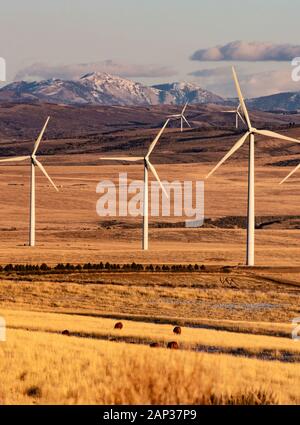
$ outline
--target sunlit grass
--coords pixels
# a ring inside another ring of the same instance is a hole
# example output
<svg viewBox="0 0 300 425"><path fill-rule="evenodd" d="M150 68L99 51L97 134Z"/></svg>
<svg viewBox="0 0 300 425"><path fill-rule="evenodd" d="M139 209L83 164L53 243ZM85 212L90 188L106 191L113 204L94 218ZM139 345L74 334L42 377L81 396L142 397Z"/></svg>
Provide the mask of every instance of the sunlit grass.
<svg viewBox="0 0 300 425"><path fill-rule="evenodd" d="M1 313L5 318L8 327L61 333L63 330L68 329L71 334L77 334L87 337L110 338L117 337L121 339L126 338L136 342L167 342L175 338L174 337L171 324L159 324L122 320L124 326L122 330L114 330L115 320L111 319L52 313L46 313L19 311L0 309ZM300 354L300 344L296 344L291 338L282 338L278 337L234 332L222 331L211 329L194 328L184 327L181 335L176 337L182 348L196 348L201 345L229 348L243 348L248 350L252 353L258 353L264 350L275 350L287 351L291 353ZM243 327L247 327L246 321Z"/></svg>
<svg viewBox="0 0 300 425"><path fill-rule="evenodd" d="M167 404L227 402L231 396L236 404L251 393L250 402L259 402L258 395L261 391L266 397L265 403L292 403L299 402L300 369L297 365L240 358L224 355L202 354L185 351L175 351L158 348L152 349L148 347L94 340L82 339L38 332L15 330L9 330L7 342L0 345L0 401L5 404L14 403L57 403L61 404L120 403Z"/></svg>

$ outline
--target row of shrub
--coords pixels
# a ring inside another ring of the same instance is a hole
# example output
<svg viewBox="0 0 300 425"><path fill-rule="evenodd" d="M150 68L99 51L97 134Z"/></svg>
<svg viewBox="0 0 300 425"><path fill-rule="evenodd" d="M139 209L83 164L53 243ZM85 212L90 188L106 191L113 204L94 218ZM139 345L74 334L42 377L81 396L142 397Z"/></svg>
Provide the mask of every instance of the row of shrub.
<svg viewBox="0 0 300 425"><path fill-rule="evenodd" d="M107 262L105 263L102 262L98 263L92 263L78 264L76 265L68 263L60 263L53 267L51 267L44 263L40 265L22 264L8 264L4 266L0 266L0 272L41 272L86 271L91 270L114 271L132 271L136 272L140 271L159 272L188 272L201 271L205 270L205 266L196 264L182 265L181 264L175 265L153 265L151 264L147 265L139 264L134 262L130 264L114 264Z"/></svg>

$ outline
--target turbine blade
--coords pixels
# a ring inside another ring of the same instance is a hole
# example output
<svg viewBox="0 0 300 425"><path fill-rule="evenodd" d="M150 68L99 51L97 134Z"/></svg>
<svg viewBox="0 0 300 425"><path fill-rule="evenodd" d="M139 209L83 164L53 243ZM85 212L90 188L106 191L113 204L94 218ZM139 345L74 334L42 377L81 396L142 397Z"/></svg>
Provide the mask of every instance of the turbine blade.
<svg viewBox="0 0 300 425"><path fill-rule="evenodd" d="M232 67L232 69L234 80L236 87L236 88L240 102L240 107L241 105L249 130L252 127L250 119L247 108L246 107L239 83L236 72L234 67Z"/></svg>
<svg viewBox="0 0 300 425"><path fill-rule="evenodd" d="M272 131L266 130L260 130L254 129L253 132L257 133L255 134L263 135L268 137L275 138L292 142L299 143L300 143L300 140L299 140L286 136L280 134Z"/></svg>
<svg viewBox="0 0 300 425"><path fill-rule="evenodd" d="M292 176L300 167L300 162L296 167L296 168L291 171L279 184L281 185L282 184Z"/></svg>
<svg viewBox="0 0 300 425"><path fill-rule="evenodd" d="M207 178L209 178L225 161L232 155L243 145L247 138L250 134L250 132L247 132L242 138L238 140L230 150L221 160L206 177Z"/></svg>
<svg viewBox="0 0 300 425"><path fill-rule="evenodd" d="M168 195L160 179L159 178L159 177L154 167L147 158L146 161L148 167L149 167L154 176L158 182L162 190L167 198L168 198Z"/></svg>
<svg viewBox="0 0 300 425"><path fill-rule="evenodd" d="M191 126L183 114L182 117L188 126L191 128Z"/></svg>
<svg viewBox="0 0 300 425"><path fill-rule="evenodd" d="M186 102L182 110L181 115L183 115L188 105L188 102Z"/></svg>
<svg viewBox="0 0 300 425"><path fill-rule="evenodd" d="M222 113L236 113L236 110L224 110L222 111L220 112Z"/></svg>
<svg viewBox="0 0 300 425"><path fill-rule="evenodd" d="M243 123L246 124L245 120L244 119L240 113L238 109L237 111L237 114Z"/></svg>
<svg viewBox="0 0 300 425"><path fill-rule="evenodd" d="M58 190L58 189L45 169L41 163L35 158L34 161L38 167L39 167L43 174L44 174L51 184L55 189L57 192Z"/></svg>
<svg viewBox="0 0 300 425"><path fill-rule="evenodd" d="M142 160L144 160L144 157L141 157L126 156L122 157L102 157L98 158L101 160L122 161L136 162Z"/></svg>
<svg viewBox="0 0 300 425"><path fill-rule="evenodd" d="M32 155L35 155L36 153L43 136L48 124L48 123L50 119L50 117L48 117L45 123L43 128L40 133L38 138L35 143Z"/></svg>
<svg viewBox="0 0 300 425"><path fill-rule="evenodd" d="M170 115L166 117L168 118L180 118L181 116L181 114L173 114L175 115Z"/></svg>
<svg viewBox="0 0 300 425"><path fill-rule="evenodd" d="M169 122L169 119L167 119L164 125L160 130L156 137L151 144L147 153L146 157L148 158L152 152L155 146L160 138L162 134Z"/></svg>
<svg viewBox="0 0 300 425"><path fill-rule="evenodd" d="M0 159L0 162L11 162L18 161L16 162L23 161L31 158L30 157L30 156L22 156L18 157L14 157L5 159Z"/></svg>

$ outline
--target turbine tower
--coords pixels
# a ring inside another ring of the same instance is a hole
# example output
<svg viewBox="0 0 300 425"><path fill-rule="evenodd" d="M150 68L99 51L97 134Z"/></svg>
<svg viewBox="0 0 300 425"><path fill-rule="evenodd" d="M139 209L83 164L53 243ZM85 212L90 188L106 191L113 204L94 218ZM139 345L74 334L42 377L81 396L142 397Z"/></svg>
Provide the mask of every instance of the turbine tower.
<svg viewBox="0 0 300 425"><path fill-rule="evenodd" d="M280 185L282 184L292 176L300 167L300 162L296 167L296 168L291 171L280 183Z"/></svg>
<svg viewBox="0 0 300 425"><path fill-rule="evenodd" d="M237 108L233 110L224 110L220 112L225 113L233 113L235 114L236 122L236 129L240 128L239 127L239 118L246 126L246 123L243 117L240 112L241 104L239 104Z"/></svg>
<svg viewBox="0 0 300 425"><path fill-rule="evenodd" d="M34 145L31 155L9 158L5 159L1 159L0 162L19 162L23 161L30 160L31 175L30 182L30 217L29 240L29 246L35 246L35 199L35 168L38 167L46 177L57 192L58 189L50 177L41 163L36 157L36 153L48 124L50 117L48 117L43 128L40 133Z"/></svg>
<svg viewBox="0 0 300 425"><path fill-rule="evenodd" d="M174 114L167 117L170 119L180 119L180 125L181 133L183 130L183 122L185 121L187 125L191 128L191 126L186 118L184 114L186 109L188 105L188 102L186 102L180 114Z"/></svg>
<svg viewBox="0 0 300 425"><path fill-rule="evenodd" d="M150 156L154 148L157 143L170 120L171 119L167 119L167 120L155 138L152 142L148 150L146 155L143 157L133 157L129 156L119 157L102 157L99 159L103 160L124 161L135 162L144 161L144 182L143 205L143 231L142 250L148 250L148 229L149 225L148 208L149 201L148 178L149 169L150 170L159 184L166 197L169 197L154 167L150 161Z"/></svg>
<svg viewBox="0 0 300 425"><path fill-rule="evenodd" d="M248 128L246 132L234 145L229 151L213 169L206 177L207 178L213 174L217 169L245 143L248 138L249 142L248 174L248 201L247 224L247 246L246 263L249 267L254 265L254 245L255 223L255 175L254 171L255 151L255 136L260 135L292 142L300 143L300 141L296 139L281 135L272 131L266 130L259 130L253 127L252 126L250 118L244 100L236 73L234 67L232 67L233 76L240 103Z"/></svg>

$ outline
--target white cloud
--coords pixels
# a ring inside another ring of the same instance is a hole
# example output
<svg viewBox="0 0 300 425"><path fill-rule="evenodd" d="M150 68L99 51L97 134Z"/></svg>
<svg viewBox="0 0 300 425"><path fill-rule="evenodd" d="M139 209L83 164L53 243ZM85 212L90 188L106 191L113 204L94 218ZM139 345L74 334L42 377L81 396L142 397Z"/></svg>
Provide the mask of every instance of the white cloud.
<svg viewBox="0 0 300 425"><path fill-rule="evenodd" d="M177 74L172 68L164 66L148 65L130 65L118 63L111 60L107 60L99 62L68 65L51 65L44 63L35 63L19 71L15 76L15 80L31 80L35 79L37 80L55 78L69 80L77 79L86 74L92 72L104 72L126 78L154 78L171 76Z"/></svg>
<svg viewBox="0 0 300 425"><path fill-rule="evenodd" d="M300 91L300 82L293 81L292 76L292 68L287 67L287 68L275 70L267 70L256 72L249 72L246 67L239 67L238 72L238 76L244 96L248 98L271 95L276 93L293 91ZM209 90L210 90L225 97L236 97L236 91L234 85L230 67L223 67L221 68L206 69L192 72L190 75L196 77L197 83Z"/></svg>
<svg viewBox="0 0 300 425"><path fill-rule="evenodd" d="M267 72L262 72L257 74L245 76L242 81L245 87L247 96L250 97L255 97L269 95L282 92L296 91L300 91L300 84L293 81L291 77L291 70L277 70L275 71Z"/></svg>
<svg viewBox="0 0 300 425"><path fill-rule="evenodd" d="M256 42L234 41L222 46L217 46L205 49L200 49L193 53L190 60L201 61L290 61L295 57L300 55L300 45L282 44L277 44L266 42Z"/></svg>

